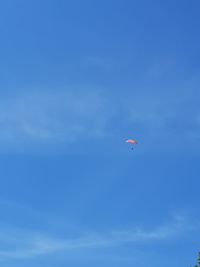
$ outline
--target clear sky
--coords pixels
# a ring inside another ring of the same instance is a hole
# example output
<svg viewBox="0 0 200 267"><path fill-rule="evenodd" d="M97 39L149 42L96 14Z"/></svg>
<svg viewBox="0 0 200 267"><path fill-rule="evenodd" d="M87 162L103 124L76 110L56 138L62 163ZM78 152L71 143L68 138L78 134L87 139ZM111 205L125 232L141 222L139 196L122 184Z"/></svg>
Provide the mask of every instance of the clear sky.
<svg viewBox="0 0 200 267"><path fill-rule="evenodd" d="M195 263L197 253L200 248L199 238L200 234L199 190L200 186L200 90L200 15L200 0L142 0L138 1L132 0L3 0L0 4L0 259L2 267L59 267L63 266L78 267L84 266L91 267L147 267L188 267ZM133 149L124 141L129 138L136 138L139 143Z"/></svg>

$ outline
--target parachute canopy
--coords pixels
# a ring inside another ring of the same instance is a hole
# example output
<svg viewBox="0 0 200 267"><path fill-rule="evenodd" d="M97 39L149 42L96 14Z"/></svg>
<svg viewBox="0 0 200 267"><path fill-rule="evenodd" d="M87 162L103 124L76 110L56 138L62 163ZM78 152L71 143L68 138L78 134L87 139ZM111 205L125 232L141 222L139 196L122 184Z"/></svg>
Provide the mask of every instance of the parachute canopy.
<svg viewBox="0 0 200 267"><path fill-rule="evenodd" d="M138 144L137 140L133 139L129 139L125 141L128 143L135 144Z"/></svg>

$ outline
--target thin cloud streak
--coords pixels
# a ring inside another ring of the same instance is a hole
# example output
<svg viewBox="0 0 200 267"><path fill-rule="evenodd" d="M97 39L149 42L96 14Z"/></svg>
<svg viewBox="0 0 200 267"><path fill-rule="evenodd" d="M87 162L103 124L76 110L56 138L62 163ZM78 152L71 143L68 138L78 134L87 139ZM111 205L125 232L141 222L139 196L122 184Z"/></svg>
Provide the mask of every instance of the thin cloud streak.
<svg viewBox="0 0 200 267"><path fill-rule="evenodd" d="M102 95L97 92L87 91L83 92L74 90L76 92L70 91L58 91L54 92L48 92L22 93L16 97L2 99L0 105L0 123L1 127L0 140L2 143L13 144L27 144L32 142L45 143L54 143L65 142L70 143L86 137L100 137L104 135L107 121L107 117L105 114L107 107L106 101Z"/></svg>
<svg viewBox="0 0 200 267"><path fill-rule="evenodd" d="M145 230L138 228L134 230L117 231L113 231L106 233L88 233L81 237L67 239L67 238L59 239L61 238L53 238L47 237L47 235L30 232L31 233L18 233L18 238L15 239L9 238L9 231L7 235L6 243L10 242L10 249L4 249L1 244L0 253L1 260L30 258L35 257L42 255L49 254L60 253L68 251L73 251L92 249L108 249L113 247L117 247L124 246L128 244L136 245L139 244L157 242L164 242L168 240L179 238L190 232L199 230L199 226L188 223L184 218L177 216L172 223L169 223L166 225L158 227L153 230ZM21 240L19 244L17 240Z"/></svg>
<svg viewBox="0 0 200 267"><path fill-rule="evenodd" d="M0 141L3 149L11 148L22 148L41 147L44 145L70 144L91 139L107 138L131 134L131 132L136 133L143 138L160 141L172 138L176 139L176 147L180 142L180 147L190 137L190 144L200 138L200 110L197 102L195 98L195 87L193 83L193 90L184 89L173 92L166 89L166 93L156 89L148 93L144 87L141 91L136 91L128 95L122 95L114 97L104 90L62 90L52 91L38 90L26 93L22 92L16 96L10 97L5 97L0 100L0 124L1 128L0 137ZM125 128L125 132L122 126L122 124Z"/></svg>

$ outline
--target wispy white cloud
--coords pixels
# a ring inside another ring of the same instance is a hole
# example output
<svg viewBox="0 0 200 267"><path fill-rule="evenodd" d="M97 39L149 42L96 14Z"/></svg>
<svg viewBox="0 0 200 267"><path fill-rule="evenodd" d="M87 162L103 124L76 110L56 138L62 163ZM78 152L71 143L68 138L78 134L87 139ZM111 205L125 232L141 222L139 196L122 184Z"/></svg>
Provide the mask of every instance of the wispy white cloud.
<svg viewBox="0 0 200 267"><path fill-rule="evenodd" d="M100 137L104 135L107 121L108 121L107 105L106 100L102 94L97 91L87 90L82 91L73 89L75 90L50 90L23 92L12 97L7 97L1 98L0 105L0 124L1 128L0 137L0 142L6 144L29 144L30 142L47 143L52 143L65 142L70 143L83 138L96 137Z"/></svg>
<svg viewBox="0 0 200 267"><path fill-rule="evenodd" d="M135 89L133 92L127 89L127 93L123 94L114 95L108 91L92 90L87 89L83 90L78 89L60 90L31 90L28 92L22 92L12 96L2 97L0 101L0 142L3 147L23 147L39 145L69 144L78 141L86 140L90 138L99 138L113 136L117 133L118 134L126 135L137 132L140 137L144 135L158 141L170 138L175 138L176 145L186 143L187 138L190 138L190 143L200 137L200 111L196 95L195 84L191 84L192 89L188 90L189 84L180 89L167 88L147 90L146 86L140 90ZM123 132L121 125L125 126L126 132Z"/></svg>
<svg viewBox="0 0 200 267"><path fill-rule="evenodd" d="M90 232L83 235L72 238L57 238L49 237L49 235L36 232L10 231L6 230L1 236L0 257L3 260L15 258L19 259L36 257L41 255L57 253L58 252L74 251L86 249L105 249L133 244L133 245L156 242L164 242L169 240L183 237L185 233L193 231L199 230L199 226L187 222L183 217L177 216L173 221L163 226L158 226L151 230L145 230L141 228L135 228L131 230L115 231L109 231L106 233L100 233Z"/></svg>

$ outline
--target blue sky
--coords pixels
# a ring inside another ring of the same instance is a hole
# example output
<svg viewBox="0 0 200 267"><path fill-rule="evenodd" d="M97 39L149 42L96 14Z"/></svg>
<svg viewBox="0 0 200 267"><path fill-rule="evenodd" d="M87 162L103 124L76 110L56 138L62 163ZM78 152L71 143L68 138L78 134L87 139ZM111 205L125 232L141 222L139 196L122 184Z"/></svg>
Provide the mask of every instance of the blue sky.
<svg viewBox="0 0 200 267"><path fill-rule="evenodd" d="M0 165L0 260L4 267L47 267L69 266L106 267L143 266L166 267L189 266L195 263L197 253L199 249L200 224L199 205L199 189L200 113L199 100L200 72L199 1L177 1L85 0L66 1L62 0L9 0L0 2ZM125 140L129 138L136 138L139 143L132 152Z"/></svg>

